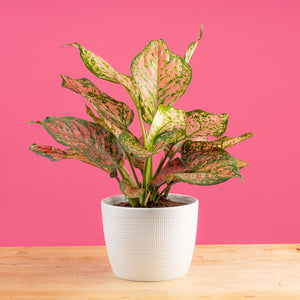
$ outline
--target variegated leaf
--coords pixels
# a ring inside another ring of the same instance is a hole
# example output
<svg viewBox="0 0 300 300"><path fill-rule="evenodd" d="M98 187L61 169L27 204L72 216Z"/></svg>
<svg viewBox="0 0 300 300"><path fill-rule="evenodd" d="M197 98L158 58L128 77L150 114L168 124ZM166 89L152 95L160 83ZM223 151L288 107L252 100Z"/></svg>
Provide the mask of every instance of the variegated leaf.
<svg viewBox="0 0 300 300"><path fill-rule="evenodd" d="M154 179L151 183L151 185L158 186L160 186L166 182L166 177L168 176L169 180L173 180L172 179L171 175L173 174L185 172L186 171L191 169L185 165L180 158L176 158L167 163L169 164L167 164L165 167L163 167L159 173Z"/></svg>
<svg viewBox="0 0 300 300"><path fill-rule="evenodd" d="M125 131L120 134L119 138L119 142L121 146L126 153L130 154L139 159L145 159L152 155L154 153L153 152L146 150L141 144L139 140L132 133L128 131Z"/></svg>
<svg viewBox="0 0 300 300"><path fill-rule="evenodd" d="M38 121L37 123L42 125L57 142L81 151L91 160L101 167L117 168L122 159L122 150L120 147L118 142L112 133L111 133L105 128L97 124L89 122L84 120L71 117L62 117L58 118L52 117L48 117L42 122Z"/></svg>
<svg viewBox="0 0 300 300"><path fill-rule="evenodd" d="M186 142L187 140L196 141L204 141L208 142L210 140L206 137L203 137L201 136L193 138L185 138L183 135L181 139L181 140L175 144L169 144L168 146L168 150L165 150L165 155L170 149L171 152L175 154L176 153L179 151L181 151L181 148L185 141Z"/></svg>
<svg viewBox="0 0 300 300"><path fill-rule="evenodd" d="M237 162L229 153L222 149L218 147L213 147L205 148L205 147L201 150L189 153L182 154L182 161L190 168L194 170L192 172L188 172L184 174L172 174L177 178L181 180L192 184L205 185L211 185L221 183L233 177L237 177L241 178L238 167Z"/></svg>
<svg viewBox="0 0 300 300"><path fill-rule="evenodd" d="M183 59L170 51L165 43L162 39L151 41L133 60L131 66L131 72L140 89L140 104L144 121L151 124L157 110L160 105L164 105L164 106L172 104L180 97L184 94L191 80L192 69Z"/></svg>
<svg viewBox="0 0 300 300"><path fill-rule="evenodd" d="M164 131L156 136L153 141L152 146L153 152L157 153L163 150L163 149L167 149L169 145L171 145L176 144L179 139L185 136L185 130L181 129L175 130L177 129L170 131Z"/></svg>
<svg viewBox="0 0 300 300"><path fill-rule="evenodd" d="M186 155L187 156L193 153L194 152L199 151L204 149L208 149L217 147L220 148L225 149L236 144L241 142L247 139L252 137L255 133L247 133L237 137L233 138L229 137L226 136L216 140L212 141L197 141L189 139L184 142L182 146L181 151L182 155Z"/></svg>
<svg viewBox="0 0 300 300"><path fill-rule="evenodd" d="M118 72L103 59L94 53L88 50L79 44L77 43L70 43L66 45L70 45L79 49L81 58L83 62L90 72L91 72L98 77L105 80L115 83L123 85L126 89L135 103L136 106L139 107L139 90L138 86L132 77Z"/></svg>
<svg viewBox="0 0 300 300"><path fill-rule="evenodd" d="M227 125L228 121L228 114L214 114L205 112L201 110L195 110L186 113L186 134L188 137L207 136L211 136L218 137L222 135L226 130Z"/></svg>
<svg viewBox="0 0 300 300"><path fill-rule="evenodd" d="M175 177L181 181L186 182L190 184L201 185L213 185L225 182L231 178L236 177L241 178L241 175L232 167L222 167L213 173L205 172L198 171L194 173L179 173L167 176L167 183L170 179L174 179L169 176L171 176Z"/></svg>
<svg viewBox="0 0 300 300"><path fill-rule="evenodd" d="M201 29L199 35L196 40L195 42L190 43L190 44L185 54L184 59L188 64L190 60L198 44L198 43L202 36L203 29L203 25L201 25Z"/></svg>
<svg viewBox="0 0 300 300"><path fill-rule="evenodd" d="M87 79L83 78L79 79L73 79L67 76L61 75L62 79L62 86L71 90L85 97L94 108L100 116L104 115L109 116L109 119L113 119L124 127L128 127L132 123L134 115L133 111L123 102L118 101L112 98L108 95L98 89L92 82Z"/></svg>
<svg viewBox="0 0 300 300"><path fill-rule="evenodd" d="M102 111L103 117L100 116L100 118L96 117L91 109L86 105L86 111L93 121L94 122L107 129L111 132L118 138L119 136L122 132L127 130L128 129L124 128L119 124L103 112Z"/></svg>
<svg viewBox="0 0 300 300"><path fill-rule="evenodd" d="M143 191L143 189L141 188L136 188L131 186L128 180L124 179L120 182L120 188L126 199L133 198L138 198L142 195Z"/></svg>
<svg viewBox="0 0 300 300"><path fill-rule="evenodd" d="M57 161L65 159L72 159L84 162L85 163L92 165L101 169L106 172L111 173L113 169L102 167L90 160L82 151L72 148L64 149L64 150L51 146L44 145L32 144L28 150L32 151L38 155L49 158L52 161Z"/></svg>
<svg viewBox="0 0 300 300"><path fill-rule="evenodd" d="M250 132L234 138L225 136L219 139L215 140L211 142L214 146L217 146L223 149L236 145L236 144L241 142L254 136L255 134Z"/></svg>
<svg viewBox="0 0 300 300"><path fill-rule="evenodd" d="M160 105L154 117L146 142L146 146L148 150L152 150L152 145L154 140L157 136L163 132L166 132L176 130L181 133L185 128L185 111L183 110L173 108L171 105L165 106Z"/></svg>

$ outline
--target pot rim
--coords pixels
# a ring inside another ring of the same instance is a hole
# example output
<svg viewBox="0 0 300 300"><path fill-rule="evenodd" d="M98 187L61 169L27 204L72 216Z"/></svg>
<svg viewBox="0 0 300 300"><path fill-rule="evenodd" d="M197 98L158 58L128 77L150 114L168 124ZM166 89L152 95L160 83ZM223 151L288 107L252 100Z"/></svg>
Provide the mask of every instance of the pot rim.
<svg viewBox="0 0 300 300"><path fill-rule="evenodd" d="M199 201L196 197L183 194L176 194L170 193L169 196L179 196L179 197L183 196L188 198L193 201L191 202L181 206L165 207L142 207L144 208L138 207L128 207L116 206L110 203L108 203L106 202L112 198L118 197L122 197L124 202L125 198L123 194L119 195L115 195L113 196L107 197L101 200L101 205L106 205L110 207L113 207L117 209L123 209L128 210L128 209L132 210L136 210L149 211L153 210L157 211L158 210L165 210L167 209L172 210L177 209L181 209L184 207L189 207L193 205L197 205ZM172 199L171 199L173 201L177 201Z"/></svg>

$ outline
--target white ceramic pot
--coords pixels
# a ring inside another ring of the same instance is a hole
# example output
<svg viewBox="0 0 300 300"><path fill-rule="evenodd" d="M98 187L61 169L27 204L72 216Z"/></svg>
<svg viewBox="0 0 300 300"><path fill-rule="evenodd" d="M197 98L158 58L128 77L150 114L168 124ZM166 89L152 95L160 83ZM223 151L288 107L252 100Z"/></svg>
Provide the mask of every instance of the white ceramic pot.
<svg viewBox="0 0 300 300"><path fill-rule="evenodd" d="M175 194L170 194L169 198L174 201L189 203L183 206L156 208L138 208L114 206L115 204L125 200L123 195L110 197L102 200L101 204L104 235L109 259L113 271L116 276L124 279L138 281L158 281L169 280L183 277L188 271L192 258L194 250L197 229L198 209L198 200L193 197Z"/></svg>

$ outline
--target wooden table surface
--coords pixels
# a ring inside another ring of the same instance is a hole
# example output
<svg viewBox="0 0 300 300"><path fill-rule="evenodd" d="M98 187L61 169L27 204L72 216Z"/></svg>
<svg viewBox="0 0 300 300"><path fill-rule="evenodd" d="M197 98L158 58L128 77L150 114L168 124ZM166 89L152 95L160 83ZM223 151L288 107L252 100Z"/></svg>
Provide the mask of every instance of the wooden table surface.
<svg viewBox="0 0 300 300"><path fill-rule="evenodd" d="M285 245L196 245L193 261L188 274L183 278L171 281L159 282L135 282L123 280L114 276L110 267L105 247L101 246L79 247L25 247L0 248L0 300L27 300L31 299L46 300L54 299L65 300L131 299L144 300L153 300L174 299L178 300L199 299L243 299L248 300L263 299L278 300L291 299L300 300L300 244L289 244Z"/></svg>

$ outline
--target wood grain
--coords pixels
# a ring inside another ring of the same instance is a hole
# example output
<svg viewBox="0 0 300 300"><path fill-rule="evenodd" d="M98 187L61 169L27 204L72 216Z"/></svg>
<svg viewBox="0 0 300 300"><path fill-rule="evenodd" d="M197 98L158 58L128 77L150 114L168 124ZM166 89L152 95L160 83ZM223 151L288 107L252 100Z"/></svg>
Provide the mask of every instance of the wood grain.
<svg viewBox="0 0 300 300"><path fill-rule="evenodd" d="M112 299L161 300L167 299L184 300L188 299L257 300L271 300L300 299L300 244L289 244L287 245L207 245L196 246L192 265L188 274L183 278L171 281L161 282L133 282L120 279L114 276L110 267L105 247L26 247L0 248L0 300L29 300L33 299L46 300L89 300Z"/></svg>

